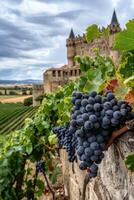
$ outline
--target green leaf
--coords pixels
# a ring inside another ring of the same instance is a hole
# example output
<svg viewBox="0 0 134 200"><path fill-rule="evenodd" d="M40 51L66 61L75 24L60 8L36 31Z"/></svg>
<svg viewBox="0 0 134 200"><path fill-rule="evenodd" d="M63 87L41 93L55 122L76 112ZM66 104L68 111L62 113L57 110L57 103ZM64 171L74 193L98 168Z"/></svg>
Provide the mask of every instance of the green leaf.
<svg viewBox="0 0 134 200"><path fill-rule="evenodd" d="M130 77L124 81L124 84L128 85L130 87L134 87L134 75Z"/></svg>
<svg viewBox="0 0 134 200"><path fill-rule="evenodd" d="M99 37L100 35L100 33L97 25L95 24L94 24L90 26L86 29L86 39L89 44L92 40L93 40Z"/></svg>
<svg viewBox="0 0 134 200"><path fill-rule="evenodd" d="M108 26L106 29L105 27L102 33L102 34L107 40L109 38L110 32Z"/></svg>
<svg viewBox="0 0 134 200"><path fill-rule="evenodd" d="M29 143L27 147L26 145L26 150L27 154L31 154L33 149L32 143Z"/></svg>
<svg viewBox="0 0 134 200"><path fill-rule="evenodd" d="M134 171L134 154L127 156L126 160L125 161L126 166L127 164L128 169L132 171L133 173Z"/></svg>
<svg viewBox="0 0 134 200"><path fill-rule="evenodd" d="M50 126L48 122L47 121L43 121L42 124L44 128L44 129L48 129Z"/></svg>
<svg viewBox="0 0 134 200"><path fill-rule="evenodd" d="M126 55L122 62L119 66L118 70L117 71L117 76L118 74L124 84L127 86L132 87L134 87L134 55L133 53L129 53L131 54Z"/></svg>
<svg viewBox="0 0 134 200"><path fill-rule="evenodd" d="M48 139L49 143L52 145L58 144L57 143L57 136L54 134L53 134L49 136Z"/></svg>
<svg viewBox="0 0 134 200"><path fill-rule="evenodd" d="M45 182L39 179L37 179L36 185L39 189L43 191L45 188L44 183Z"/></svg>
<svg viewBox="0 0 134 200"><path fill-rule="evenodd" d="M95 69L97 70L92 71L94 70L90 71L88 71L86 75L87 75L88 79L84 87L84 91L87 92L92 91L96 90L94 91L98 91L101 85L103 84L104 80L102 78L102 71L101 73L100 69Z"/></svg>
<svg viewBox="0 0 134 200"><path fill-rule="evenodd" d="M121 51L129 51L134 50L134 19L132 20L131 20L126 24L126 28L125 30L120 32L116 34L115 39L115 43L114 48Z"/></svg>

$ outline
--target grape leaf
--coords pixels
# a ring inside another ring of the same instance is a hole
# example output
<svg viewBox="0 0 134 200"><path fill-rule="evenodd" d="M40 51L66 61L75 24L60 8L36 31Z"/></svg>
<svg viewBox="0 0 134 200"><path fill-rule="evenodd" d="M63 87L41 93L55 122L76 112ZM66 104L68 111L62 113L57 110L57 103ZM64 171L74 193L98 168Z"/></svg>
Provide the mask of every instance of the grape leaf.
<svg viewBox="0 0 134 200"><path fill-rule="evenodd" d="M104 80L102 78L102 74L100 70L101 69L95 69L94 71L92 70L93 71L88 71L87 74L88 79L84 87L84 91L86 92L89 91L95 91L93 90L98 91L101 85L103 84Z"/></svg>
<svg viewBox="0 0 134 200"><path fill-rule="evenodd" d="M90 26L86 29L86 39L88 43L92 42L93 40L98 38L102 36L103 37L106 39L108 39L109 35L110 31L109 33L109 28L107 27L108 28L104 28L104 26L102 31L100 31L97 25L94 24Z"/></svg>
<svg viewBox="0 0 134 200"><path fill-rule="evenodd" d="M129 51L134 50L134 20L130 20L126 25L126 29L116 34L115 39L115 41L114 48L121 51Z"/></svg>
<svg viewBox="0 0 134 200"><path fill-rule="evenodd" d="M126 84L131 87L134 87L134 75L130 77L124 81L124 84Z"/></svg>
<svg viewBox="0 0 134 200"><path fill-rule="evenodd" d="M134 54L130 54L128 55L127 55L123 61L119 66L118 71L117 69L117 74L120 76L124 83L126 85L130 87L134 87Z"/></svg>
<svg viewBox="0 0 134 200"><path fill-rule="evenodd" d="M86 39L88 43L97 38L100 37L100 33L97 25L95 24L94 24L90 26L86 29Z"/></svg>
<svg viewBox="0 0 134 200"><path fill-rule="evenodd" d="M53 134L48 137L49 142L51 145L55 145L57 142L57 138L55 134Z"/></svg>

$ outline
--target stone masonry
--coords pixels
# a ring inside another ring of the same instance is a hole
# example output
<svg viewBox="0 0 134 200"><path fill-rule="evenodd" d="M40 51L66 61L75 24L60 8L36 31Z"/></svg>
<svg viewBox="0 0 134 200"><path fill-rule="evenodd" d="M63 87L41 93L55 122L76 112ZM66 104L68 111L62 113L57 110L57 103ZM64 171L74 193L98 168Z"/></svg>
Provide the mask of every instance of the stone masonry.
<svg viewBox="0 0 134 200"><path fill-rule="evenodd" d="M133 152L134 152L134 140L133 136L134 132L127 132L121 137L105 152L105 156L102 162L99 166L99 171L97 177L89 182L86 189L86 199L84 200L134 200L134 173L128 170L125 164L124 160L127 155ZM82 200L82 191L84 179L86 172L79 169L78 163L70 164L67 159L67 156L65 150L61 150L60 154L62 163L63 177L64 187L66 192L66 196L68 196L70 200Z"/></svg>
<svg viewBox="0 0 134 200"><path fill-rule="evenodd" d="M86 56L94 57L95 55L94 48L98 48L102 56L110 56L116 64L119 60L119 52L113 50L113 44L115 33L116 33L122 30L121 29L117 19L115 11L114 10L111 22L108 26L110 31L110 35L107 41L104 37L102 37L98 39L93 40L90 44L86 42L85 34L82 36L79 35L77 36L74 35L73 29L72 28L69 37L66 41L67 53L67 57L68 63L58 68L53 67L45 71L43 75L43 86L41 86L45 89L42 89L40 85L39 87L35 86L33 90L34 95L33 96L34 106L38 106L40 102L37 102L35 98L36 98L44 93L54 92L58 87L58 86L62 86L71 81L74 80L79 77L81 72L80 69L79 65L75 63L75 56L79 55L80 56Z"/></svg>
<svg viewBox="0 0 134 200"><path fill-rule="evenodd" d="M90 43L90 44L86 42L85 34L82 36L79 35L77 36L74 35L73 29L72 28L69 37L66 41L67 53L68 64L60 67L58 68L51 68L45 71L43 75L44 81L44 92L46 93L55 91L59 85L62 86L68 82L72 80L75 80L80 74L80 67L75 62L75 56L79 55L80 56L86 56L94 57L95 55L94 48L98 48L102 56L109 56L113 59L115 63L117 63L119 59L119 53L116 51L112 50L115 33L116 33L122 30L121 29L117 19L115 11L114 11L110 25L108 25L110 31L110 35L108 41L104 38L103 37L95 40Z"/></svg>

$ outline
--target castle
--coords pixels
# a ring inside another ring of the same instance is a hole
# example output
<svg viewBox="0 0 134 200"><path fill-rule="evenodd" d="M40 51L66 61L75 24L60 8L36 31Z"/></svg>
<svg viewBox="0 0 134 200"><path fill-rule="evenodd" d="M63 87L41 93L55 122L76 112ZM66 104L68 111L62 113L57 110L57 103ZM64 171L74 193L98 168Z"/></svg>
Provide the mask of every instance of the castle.
<svg viewBox="0 0 134 200"><path fill-rule="evenodd" d="M35 100L38 96L44 93L52 92L56 90L59 85L62 86L66 84L68 82L72 80L75 80L80 74L81 73L79 65L75 62L75 56L79 55L80 56L86 56L94 57L95 55L94 48L98 48L101 55L106 56L110 56L116 64L117 61L118 63L119 56L119 52L116 51L112 49L115 33L120 32L121 30L119 22L118 22L115 10L114 10L111 22L108 26L110 31L109 37L107 42L103 37L96 39L89 43L87 43L84 33L83 36L77 35L79 36L75 36L75 35L72 28L69 36L66 41L67 53L68 64L65 64L65 65L58 68L51 68L45 71L43 75L43 85L35 85L33 88L34 105L37 105L37 102Z"/></svg>

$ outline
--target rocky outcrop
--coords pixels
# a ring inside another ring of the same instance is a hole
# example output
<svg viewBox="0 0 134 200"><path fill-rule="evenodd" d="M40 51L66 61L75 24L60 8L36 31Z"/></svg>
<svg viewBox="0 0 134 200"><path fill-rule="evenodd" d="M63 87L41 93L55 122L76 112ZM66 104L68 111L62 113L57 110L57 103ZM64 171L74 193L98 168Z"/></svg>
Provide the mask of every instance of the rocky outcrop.
<svg viewBox="0 0 134 200"><path fill-rule="evenodd" d="M134 132L128 132L116 140L116 142L112 145L111 146L105 154L105 157L102 162L99 166L99 170L97 178L88 183L86 190L86 200L134 200L134 173L130 172L126 167L124 163L124 160L126 156L132 152L134 152ZM65 191L66 195L68 195L70 200L81 200L82 196L82 191L84 179L86 172L81 171L79 168L78 163L70 164L67 160L67 156L65 150L61 150L61 152L60 152L63 170L63 179L65 187Z"/></svg>

